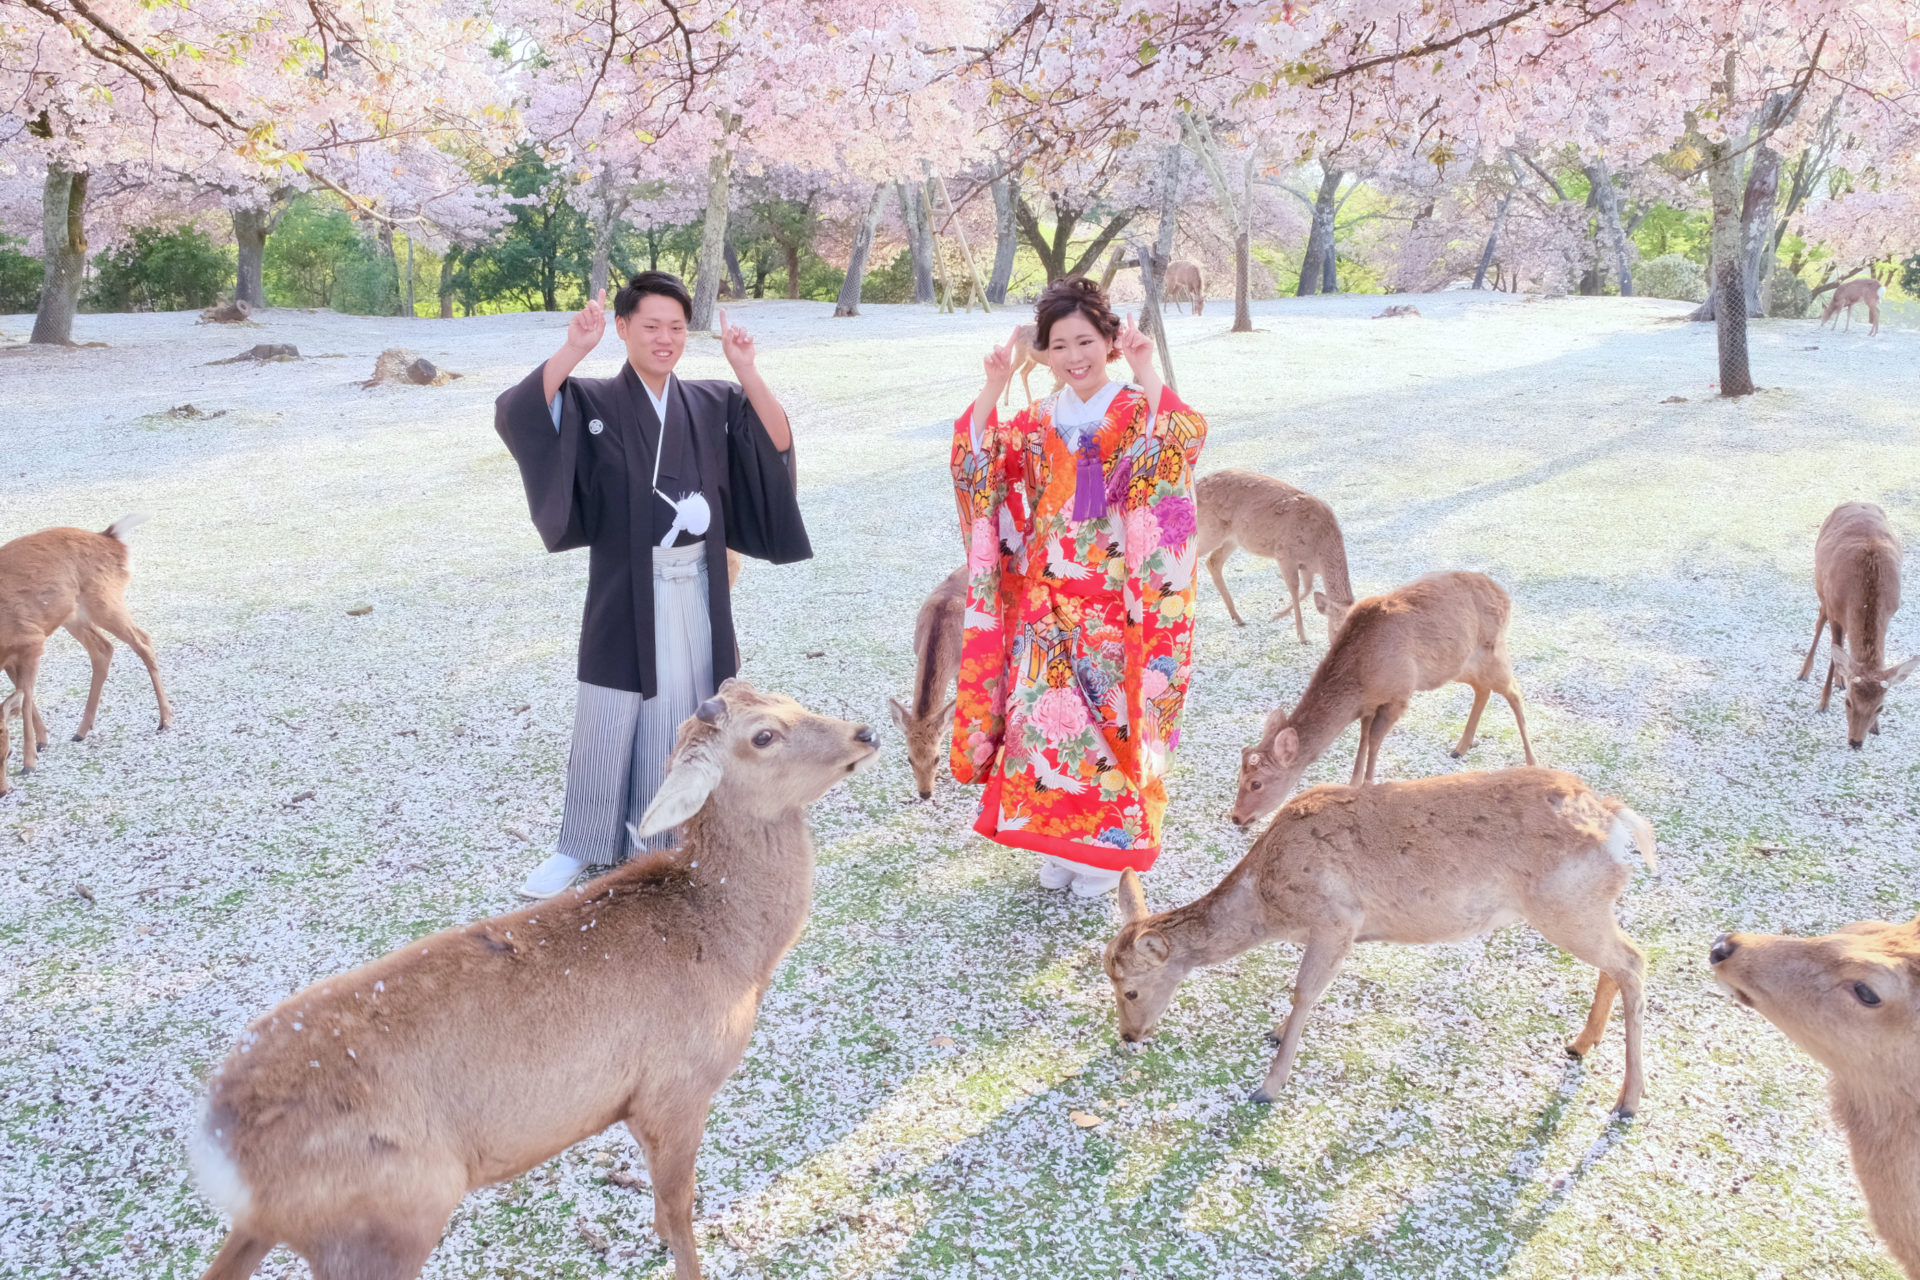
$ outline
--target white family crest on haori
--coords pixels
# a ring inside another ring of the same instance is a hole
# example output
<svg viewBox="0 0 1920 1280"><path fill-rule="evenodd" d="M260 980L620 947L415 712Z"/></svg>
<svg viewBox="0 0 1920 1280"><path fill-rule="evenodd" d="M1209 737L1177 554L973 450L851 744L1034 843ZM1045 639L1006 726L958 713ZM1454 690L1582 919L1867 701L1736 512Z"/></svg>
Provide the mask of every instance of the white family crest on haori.
<svg viewBox="0 0 1920 1280"><path fill-rule="evenodd" d="M601 419L595 418L588 423L588 429L590 433L597 436L604 431L605 424Z"/></svg>

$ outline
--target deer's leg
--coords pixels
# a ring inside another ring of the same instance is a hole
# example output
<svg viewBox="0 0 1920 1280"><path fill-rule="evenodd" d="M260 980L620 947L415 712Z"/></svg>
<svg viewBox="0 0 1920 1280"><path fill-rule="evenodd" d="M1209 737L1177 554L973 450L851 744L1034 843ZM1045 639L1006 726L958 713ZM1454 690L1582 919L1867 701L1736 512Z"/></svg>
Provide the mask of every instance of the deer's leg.
<svg viewBox="0 0 1920 1280"><path fill-rule="evenodd" d="M1361 785L1367 762L1370 730L1377 709L1369 709L1360 716L1358 743L1353 772L1349 785L1356 786Z"/></svg>
<svg viewBox="0 0 1920 1280"><path fill-rule="evenodd" d="M1383 706L1376 712L1368 734L1367 761L1364 779L1364 784L1371 784L1374 780L1375 769L1379 748L1386 735L1407 709L1408 704L1405 700Z"/></svg>
<svg viewBox="0 0 1920 1280"><path fill-rule="evenodd" d="M628 1126L643 1147L654 1193L656 1230L673 1254L676 1280L699 1280L701 1274L692 1220L695 1189L695 1164L709 1105L704 1101L679 1114L651 1123L637 1116L628 1118Z"/></svg>
<svg viewBox="0 0 1920 1280"><path fill-rule="evenodd" d="M1532 920L1539 932L1550 941L1601 972L1603 985L1608 979L1618 989L1624 1012L1626 1047L1624 1079L1613 1113L1619 1117L1631 1116L1637 1110L1643 1093L1642 1039L1644 1008L1644 956L1634 942L1617 926L1610 902L1598 914L1569 912L1549 921ZM1604 1028L1607 1010L1602 1008L1604 985L1596 990L1596 999L1586 1027L1568 1051L1581 1052L1591 1048Z"/></svg>
<svg viewBox="0 0 1920 1280"><path fill-rule="evenodd" d="M10 736L8 723L19 703L16 684L16 692L4 699L0 699L0 796L5 796L10 788L7 779L7 769L10 757Z"/></svg>
<svg viewBox="0 0 1920 1280"><path fill-rule="evenodd" d="M1822 633L1826 626L1827 618L1822 602L1818 612L1813 639L1797 679L1803 682L1807 679L1812 669Z"/></svg>
<svg viewBox="0 0 1920 1280"><path fill-rule="evenodd" d="M113 653L111 641L98 629L77 617L66 623L66 629L85 649L90 659L92 668L90 688L82 719L73 737L73 741L83 741L93 728L102 691L108 674Z"/></svg>
<svg viewBox="0 0 1920 1280"><path fill-rule="evenodd" d="M1213 581L1235 625L1244 626L1244 622L1238 614L1224 581L1223 572L1224 564L1235 548L1235 544L1230 540L1223 542L1207 555L1207 566Z"/></svg>
<svg viewBox="0 0 1920 1280"><path fill-rule="evenodd" d="M1877 336L1879 318L1877 302L1869 300L1866 305L1871 324L1870 336Z"/></svg>
<svg viewBox="0 0 1920 1280"><path fill-rule="evenodd" d="M42 713L36 700L33 704L31 720L31 730L37 744L38 749L43 750L49 746L49 736ZM28 732L28 726L23 723L23 733Z"/></svg>
<svg viewBox="0 0 1920 1280"><path fill-rule="evenodd" d="M1617 983L1602 970L1598 976L1595 993L1585 1025L1577 1037L1567 1048L1568 1056L1580 1059L1595 1046L1602 1037L1611 1013L1612 1006L1619 989Z"/></svg>
<svg viewBox="0 0 1920 1280"><path fill-rule="evenodd" d="M1300 642L1304 644L1306 640L1301 614L1302 588L1300 578L1299 566L1276 560L1276 566L1279 571L1282 586L1289 593L1290 599L1288 605L1274 615L1274 620L1285 620L1291 613L1296 623L1296 630Z"/></svg>
<svg viewBox="0 0 1920 1280"><path fill-rule="evenodd" d="M89 601L87 611L91 621L128 645L145 665L153 685L159 709L159 729L166 730L172 721L170 705L158 667L155 653L149 634L136 625L120 600Z"/></svg>
<svg viewBox="0 0 1920 1280"><path fill-rule="evenodd" d="M23 748L22 773L32 773L37 766L37 737L34 726L38 715L35 693L40 652L35 651L25 654L16 668L10 673L16 685L16 693L20 698Z"/></svg>
<svg viewBox="0 0 1920 1280"><path fill-rule="evenodd" d="M1491 688L1485 684L1472 684L1474 698L1463 733L1451 754L1454 759L1462 758L1474 745L1478 724L1491 694Z"/></svg>
<svg viewBox="0 0 1920 1280"><path fill-rule="evenodd" d="M1296 1055L1307 1015L1337 974L1352 945L1352 932L1329 929L1309 936L1296 977L1292 1007L1286 1019L1268 1039L1279 1047L1263 1082L1250 1096L1251 1101L1264 1104L1272 1102L1286 1084Z"/></svg>
<svg viewBox="0 0 1920 1280"><path fill-rule="evenodd" d="M1509 705L1514 715L1518 732L1522 742L1525 762L1529 767L1535 765L1535 757L1532 751L1524 717L1521 694L1517 684L1509 675L1506 686L1502 691L1502 695Z"/></svg>

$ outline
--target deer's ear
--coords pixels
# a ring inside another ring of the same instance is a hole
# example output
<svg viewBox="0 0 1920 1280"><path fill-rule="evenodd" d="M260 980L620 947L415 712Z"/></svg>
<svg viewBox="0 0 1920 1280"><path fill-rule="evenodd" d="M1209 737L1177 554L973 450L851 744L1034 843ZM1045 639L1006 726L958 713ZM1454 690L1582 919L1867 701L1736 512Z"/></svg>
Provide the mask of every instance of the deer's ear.
<svg viewBox="0 0 1920 1280"><path fill-rule="evenodd" d="M956 698L950 699L941 710L937 718L939 723L945 728L951 726L957 705L957 695Z"/></svg>
<svg viewBox="0 0 1920 1280"><path fill-rule="evenodd" d="M1835 645L1830 648L1830 660L1836 669L1850 682L1856 678L1856 666L1849 651L1843 645Z"/></svg>
<svg viewBox="0 0 1920 1280"><path fill-rule="evenodd" d="M1275 760L1282 767L1289 767L1299 755L1299 736L1296 729L1290 726L1280 732L1274 740L1273 749Z"/></svg>
<svg viewBox="0 0 1920 1280"><path fill-rule="evenodd" d="M1900 683L1906 679L1920 663L1920 656L1915 656L1889 669L1884 676L1884 683L1889 686Z"/></svg>
<svg viewBox="0 0 1920 1280"><path fill-rule="evenodd" d="M1315 590L1312 597L1317 612L1323 616L1328 613L1328 603L1324 592Z"/></svg>
<svg viewBox="0 0 1920 1280"><path fill-rule="evenodd" d="M1144 919L1149 913L1140 879L1134 869L1128 868L1123 870L1117 891L1117 899L1123 923Z"/></svg>
<svg viewBox="0 0 1920 1280"><path fill-rule="evenodd" d="M638 825L629 824L629 830L636 843L685 822L701 809L723 775L723 766L708 742L699 742L682 751L674 761Z"/></svg>
<svg viewBox="0 0 1920 1280"><path fill-rule="evenodd" d="M903 732L907 730L911 722L911 714L907 708L896 699L889 697L888 701L892 719Z"/></svg>
<svg viewBox="0 0 1920 1280"><path fill-rule="evenodd" d="M1149 962L1146 967L1157 968L1165 965L1170 957L1170 945L1164 935L1156 931L1144 930L1135 938L1134 953Z"/></svg>

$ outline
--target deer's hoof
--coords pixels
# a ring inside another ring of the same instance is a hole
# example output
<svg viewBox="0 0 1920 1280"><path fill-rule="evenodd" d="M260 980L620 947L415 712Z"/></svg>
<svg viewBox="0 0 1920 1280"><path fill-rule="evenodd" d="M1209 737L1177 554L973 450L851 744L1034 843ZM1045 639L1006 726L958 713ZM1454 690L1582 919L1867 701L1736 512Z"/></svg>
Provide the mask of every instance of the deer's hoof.
<svg viewBox="0 0 1920 1280"><path fill-rule="evenodd" d="M1280 1033L1274 1031L1270 1031L1265 1034L1264 1039L1266 1043L1269 1047L1278 1048L1282 1042L1282 1037Z"/></svg>
<svg viewBox="0 0 1920 1280"><path fill-rule="evenodd" d="M1581 1061L1584 1056L1584 1051L1574 1044L1570 1044L1565 1047L1565 1056L1572 1061L1577 1062Z"/></svg>
<svg viewBox="0 0 1920 1280"><path fill-rule="evenodd" d="M85 741L85 735L79 733L75 733L70 740L77 743Z"/></svg>
<svg viewBox="0 0 1920 1280"><path fill-rule="evenodd" d="M1274 1100L1263 1086L1255 1088L1248 1096L1248 1102L1260 1105L1270 1105Z"/></svg>
<svg viewBox="0 0 1920 1280"><path fill-rule="evenodd" d="M1449 752L1449 757L1456 760L1463 758L1464 753L1458 749L1454 749Z"/></svg>
<svg viewBox="0 0 1920 1280"><path fill-rule="evenodd" d="M1623 1104L1615 1107L1610 1113L1610 1120L1615 1121L1629 1121L1633 1119L1636 1113L1633 1109L1626 1108Z"/></svg>
<svg viewBox="0 0 1920 1280"><path fill-rule="evenodd" d="M24 776L30 774L37 772L37 766L23 765L18 772Z"/></svg>

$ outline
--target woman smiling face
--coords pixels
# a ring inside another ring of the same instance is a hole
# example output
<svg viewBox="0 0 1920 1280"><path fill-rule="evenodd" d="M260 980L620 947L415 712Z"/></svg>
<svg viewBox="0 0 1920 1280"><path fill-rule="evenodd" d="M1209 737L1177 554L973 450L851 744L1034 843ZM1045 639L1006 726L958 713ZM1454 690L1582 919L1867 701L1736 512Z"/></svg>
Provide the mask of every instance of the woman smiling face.
<svg viewBox="0 0 1920 1280"><path fill-rule="evenodd" d="M1114 354L1113 344L1083 313L1076 311L1057 320L1051 325L1047 346L1042 355L1055 374L1072 388L1083 401L1095 394L1109 381L1107 367Z"/></svg>

